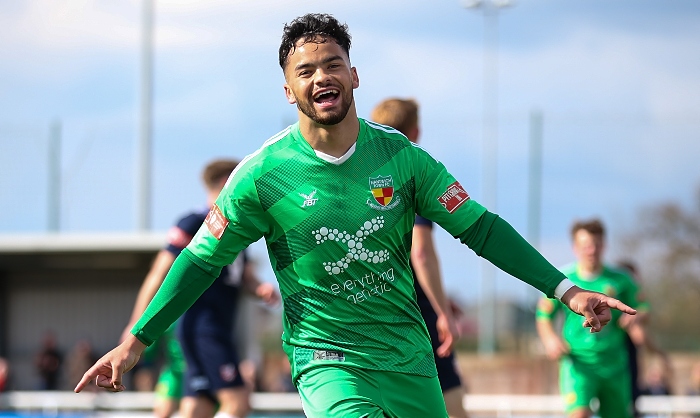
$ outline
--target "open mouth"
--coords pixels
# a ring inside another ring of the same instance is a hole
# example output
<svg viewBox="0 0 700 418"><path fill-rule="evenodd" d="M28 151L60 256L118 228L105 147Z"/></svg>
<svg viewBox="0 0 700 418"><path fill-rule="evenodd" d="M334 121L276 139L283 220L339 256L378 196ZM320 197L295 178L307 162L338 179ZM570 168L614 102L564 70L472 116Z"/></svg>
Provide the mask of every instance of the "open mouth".
<svg viewBox="0 0 700 418"><path fill-rule="evenodd" d="M334 102L339 96L339 91L335 89L329 89L331 90L326 90L317 94L313 96L314 102L322 105L325 104L330 104Z"/></svg>

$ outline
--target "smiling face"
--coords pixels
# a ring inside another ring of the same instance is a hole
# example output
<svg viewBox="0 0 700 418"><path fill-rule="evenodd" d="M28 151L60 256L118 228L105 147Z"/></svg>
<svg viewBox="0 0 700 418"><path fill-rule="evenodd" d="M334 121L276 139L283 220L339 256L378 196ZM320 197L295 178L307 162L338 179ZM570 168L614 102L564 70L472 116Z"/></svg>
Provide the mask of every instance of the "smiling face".
<svg viewBox="0 0 700 418"><path fill-rule="evenodd" d="M334 125L343 121L351 108L354 104L353 89L359 87L359 80L355 68L351 66L346 53L334 40L326 38L308 40L301 39L296 42L295 47L290 54L284 71L286 82L284 88L289 104L296 104L300 112L317 124L324 125Z"/></svg>

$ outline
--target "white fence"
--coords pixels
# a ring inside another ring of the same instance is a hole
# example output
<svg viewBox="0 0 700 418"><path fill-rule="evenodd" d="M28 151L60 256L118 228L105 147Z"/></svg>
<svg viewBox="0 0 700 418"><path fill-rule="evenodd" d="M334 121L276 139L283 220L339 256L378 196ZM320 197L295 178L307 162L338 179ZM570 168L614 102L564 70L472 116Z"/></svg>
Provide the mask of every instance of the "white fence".
<svg viewBox="0 0 700 418"><path fill-rule="evenodd" d="M32 411L41 412L52 417L64 411L142 412L151 410L155 398L153 392L126 392L115 394L105 392L76 394L71 392L49 391L17 391L0 394L0 410ZM524 415L533 416L545 414L549 416L563 416L563 403L559 395L481 395L471 394L464 397L465 408L470 412L505 418ZM638 401L639 410L645 417L689 417L693 414L700 414L700 396L643 396ZM253 410L261 412L301 412L301 401L296 393L254 393L251 400Z"/></svg>

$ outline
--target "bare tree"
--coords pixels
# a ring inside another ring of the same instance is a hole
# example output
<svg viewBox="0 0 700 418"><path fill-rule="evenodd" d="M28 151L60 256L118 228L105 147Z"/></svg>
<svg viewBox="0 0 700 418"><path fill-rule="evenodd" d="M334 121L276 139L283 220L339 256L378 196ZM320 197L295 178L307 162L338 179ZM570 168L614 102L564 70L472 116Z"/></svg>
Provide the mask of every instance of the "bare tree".
<svg viewBox="0 0 700 418"><path fill-rule="evenodd" d="M644 292L652 307L652 321L650 325L652 331L657 337L660 344L666 349L697 349L700 338L700 188L698 188L694 204L689 210L674 203L665 203L642 209L637 216L634 231L630 231L624 238L624 247L639 264L643 283Z"/></svg>

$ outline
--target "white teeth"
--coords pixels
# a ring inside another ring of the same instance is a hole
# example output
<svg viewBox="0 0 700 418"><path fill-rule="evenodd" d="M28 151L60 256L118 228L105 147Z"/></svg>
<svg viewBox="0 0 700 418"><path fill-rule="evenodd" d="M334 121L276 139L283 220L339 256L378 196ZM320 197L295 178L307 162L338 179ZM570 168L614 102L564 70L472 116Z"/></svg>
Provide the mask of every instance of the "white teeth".
<svg viewBox="0 0 700 418"><path fill-rule="evenodd" d="M314 95L315 100L316 99L325 94L339 94L339 91L335 89L331 90L330 90Z"/></svg>

